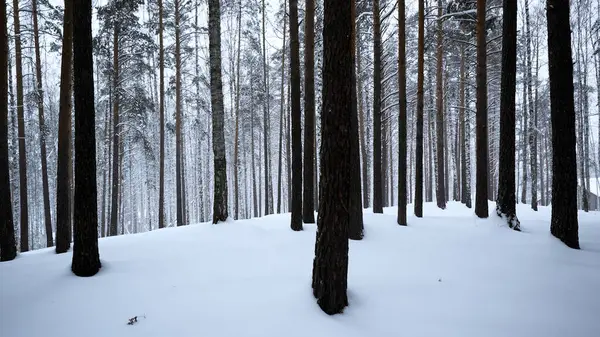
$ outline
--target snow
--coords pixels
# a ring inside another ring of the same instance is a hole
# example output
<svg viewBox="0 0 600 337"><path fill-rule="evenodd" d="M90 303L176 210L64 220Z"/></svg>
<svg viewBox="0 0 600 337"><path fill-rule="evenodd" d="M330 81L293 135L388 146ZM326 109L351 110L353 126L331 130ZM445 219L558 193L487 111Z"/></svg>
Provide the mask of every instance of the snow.
<svg viewBox="0 0 600 337"><path fill-rule="evenodd" d="M289 213L219 225L201 224L100 240L100 251L103 267L97 276L79 279L70 273L71 253L56 255L50 248L22 254L16 260L0 264L0 337L68 337L73 336L104 337L183 337L254 336L258 337L379 336L512 336L600 336L600 212L580 213L580 251L569 249L549 234L550 209L542 207L535 213L527 205L519 205L518 212L524 233L510 231L493 212L494 205L490 204L491 219L478 220L471 211L458 203L450 203L445 211L437 209L434 204L425 204L424 219L409 218L409 227L395 225L395 208L386 209L384 215L375 215L365 210L365 240L350 243L349 288L349 306L342 315L327 316L317 306L310 289L315 233L315 225L306 225L303 232L289 231ZM128 319L138 315L138 323L127 325Z"/></svg>

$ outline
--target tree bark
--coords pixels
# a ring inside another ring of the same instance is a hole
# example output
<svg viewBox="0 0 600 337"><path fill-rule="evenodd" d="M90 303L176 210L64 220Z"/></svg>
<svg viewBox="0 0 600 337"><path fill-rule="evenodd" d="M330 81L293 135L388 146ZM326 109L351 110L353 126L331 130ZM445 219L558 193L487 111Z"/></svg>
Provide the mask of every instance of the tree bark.
<svg viewBox="0 0 600 337"><path fill-rule="evenodd" d="M487 128L488 124L487 101L487 72L486 29L485 25L486 19L486 0L477 0L477 76L476 80L477 84L476 125L476 155L477 159L476 164L476 197L475 214L480 218L488 218L488 204L487 199L488 195L487 191L488 187L488 132Z"/></svg>
<svg viewBox="0 0 600 337"><path fill-rule="evenodd" d="M437 52L436 57L437 61L436 78L436 119L437 153L436 196L437 206L441 209L446 209L446 196L445 181L444 166L445 162L444 153L444 116L443 112L444 106L443 93L444 95L443 82L443 45L442 8L442 0L438 0L437 40Z"/></svg>
<svg viewBox="0 0 600 337"><path fill-rule="evenodd" d="M315 249L316 254L313 266L313 292L318 304L324 312L330 315L341 313L348 304L347 291L348 256L348 227L350 219L351 187L348 183L351 179L351 137L350 132L352 115L351 108L352 84L348 80L352 75L352 42L346 37L350 36L353 23L350 19L352 1L342 0L326 0L324 6L324 14L323 43L324 47L323 78L323 89L322 130L320 197L318 219L318 228Z"/></svg>
<svg viewBox="0 0 600 337"><path fill-rule="evenodd" d="M284 123L285 105L285 64L287 28L287 15L284 15L283 37L282 50L281 77L280 104L280 126L279 143L278 164L279 168L278 175L278 186L277 209L277 214L281 214L282 188L282 171L283 141L284 128L283 123ZM284 0L284 11L287 6L287 0Z"/></svg>
<svg viewBox="0 0 600 337"><path fill-rule="evenodd" d="M510 227L516 230L520 230L520 224L516 214L515 175L515 115L516 81L517 37L517 0L503 0L503 20L502 61L500 116L499 172L497 206L496 209L497 214L505 219Z"/></svg>
<svg viewBox="0 0 600 337"><path fill-rule="evenodd" d="M9 171L8 129L8 56L9 52L8 41L6 0L0 0L0 45L1 49L0 56L0 66L3 71L0 74L0 262L13 260L16 257L17 251L13 224L12 201Z"/></svg>
<svg viewBox="0 0 600 337"><path fill-rule="evenodd" d="M373 31L374 75L373 79L374 83L373 100L373 213L383 213L383 196L381 152L382 144L381 134L382 130L381 123L381 38L380 15L380 0L373 0Z"/></svg>
<svg viewBox="0 0 600 337"><path fill-rule="evenodd" d="M291 217L291 228L295 231L303 230L302 221L302 154L301 131L300 82L299 36L298 29L298 0L289 0L290 32L290 39L291 55L290 59L291 73L291 122L292 130L291 134L292 142L292 186Z"/></svg>
<svg viewBox="0 0 600 337"><path fill-rule="evenodd" d="M305 40L304 47L304 84L305 88L304 97L304 157L303 163L304 167L303 174L303 223L315 223L314 214L314 163L315 159L314 146L315 137L314 133L315 127L315 103L314 56L314 22L315 0L306 0L305 4L304 35Z"/></svg>
<svg viewBox="0 0 600 337"><path fill-rule="evenodd" d="M406 168L408 143L407 140L407 115L406 82L406 35L405 31L406 27L405 0L399 0L398 5L398 77L399 95L398 146L399 150L398 165L398 207L397 224L407 226L407 191L406 187L407 175L407 166Z"/></svg>
<svg viewBox="0 0 600 337"><path fill-rule="evenodd" d="M221 38L220 15L220 0L209 0L209 42L210 64L211 103L212 109L214 168L214 191L213 214L213 225L228 219L227 179L224 128L224 114L222 85L221 64Z"/></svg>
<svg viewBox="0 0 600 337"><path fill-rule="evenodd" d="M74 8L73 14L74 85L75 119L75 177L74 218L74 239L72 265L72 271L75 275L85 277L95 275L101 267L98 249L97 227L98 229L97 216L96 153L93 69L92 42L92 15L91 0L80 0Z"/></svg>
<svg viewBox="0 0 600 337"><path fill-rule="evenodd" d="M176 140L176 208L177 226L183 226L185 223L185 217L183 201L183 179L182 156L182 115L181 70L181 52L180 29L180 0L174 0L175 32L175 96Z"/></svg>
<svg viewBox="0 0 600 337"><path fill-rule="evenodd" d="M531 206L534 211L537 211L537 133L537 117L535 116L535 112L532 88L532 68L531 43L531 32L529 12L529 1L525 0L524 5L525 9L526 27L526 55L529 66L527 69L527 86L529 105L530 122L528 126L529 132L530 160L531 168Z"/></svg>
<svg viewBox="0 0 600 337"><path fill-rule="evenodd" d="M239 163L239 126L240 104L240 71L241 49L241 29L242 7L241 0L239 1L238 24L237 37L238 37L236 73L236 96L235 109L236 109L235 124L234 157L234 218L236 221L239 217L239 190L238 192L239 185L238 179Z"/></svg>
<svg viewBox="0 0 600 337"><path fill-rule="evenodd" d="M163 0L158 0L159 14L158 12L159 20L159 81L160 90L159 95L159 116L160 132L159 177L159 197L158 224L159 228L165 228L165 222L164 206L165 200L165 159L165 107L164 98L165 94L164 71L164 45Z"/></svg>
<svg viewBox="0 0 600 337"><path fill-rule="evenodd" d="M577 184L575 118L573 87L573 73L569 11L569 0L548 0L546 8L548 29L548 49L552 134L553 160L551 233L566 244L569 248L579 249L577 209Z"/></svg>
<svg viewBox="0 0 600 337"><path fill-rule="evenodd" d="M59 116L57 174L56 191L56 253L63 253L69 250L71 239L71 233L70 229L72 224L71 211L72 207L70 195L72 178L70 173L71 159L71 134L72 84L72 78L73 36L73 4L72 0L66 0L64 4L63 41L61 60L60 108Z"/></svg>
<svg viewBox="0 0 600 337"><path fill-rule="evenodd" d="M417 88L416 135L415 171L415 189L414 212L416 217L423 217L423 117L424 103L423 99L424 65L424 0L418 0L418 20L419 24L418 31L418 59L417 82Z"/></svg>

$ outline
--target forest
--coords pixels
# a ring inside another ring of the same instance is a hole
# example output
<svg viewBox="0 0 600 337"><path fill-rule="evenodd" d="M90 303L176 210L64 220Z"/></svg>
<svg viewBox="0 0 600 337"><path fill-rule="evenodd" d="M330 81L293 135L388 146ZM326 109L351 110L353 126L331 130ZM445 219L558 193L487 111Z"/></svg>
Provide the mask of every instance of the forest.
<svg viewBox="0 0 600 337"><path fill-rule="evenodd" d="M311 289L321 309L329 315L340 313L349 305L347 291L350 242L370 239L363 210L378 214L393 210L396 225L412 227L416 219L447 216L460 203L479 219L498 218L510 229L527 236L528 222L519 218L520 209L549 215L545 229L570 248L580 249L580 240L594 243L597 237L580 235L578 217L589 212L600 226L600 220L600 145L600 0L415 0L12 0L0 0L1 75L0 85L0 260L9 261L28 251L50 248L57 254L72 252L72 272L78 276L94 276L103 266L102 239L209 222L214 225L289 213L285 227L296 233L316 223Z"/></svg>

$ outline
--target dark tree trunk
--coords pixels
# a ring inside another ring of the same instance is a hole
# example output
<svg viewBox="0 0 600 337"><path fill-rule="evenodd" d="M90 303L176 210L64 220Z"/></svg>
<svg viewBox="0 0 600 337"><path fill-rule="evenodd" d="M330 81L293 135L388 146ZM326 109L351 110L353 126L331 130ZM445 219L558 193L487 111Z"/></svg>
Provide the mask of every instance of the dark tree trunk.
<svg viewBox="0 0 600 337"><path fill-rule="evenodd" d="M476 80L477 86L476 123L476 193L475 214L481 218L488 218L488 195L487 191L488 187L488 135L487 126L488 122L487 105L487 64L485 16L486 18L486 0L477 0L477 76Z"/></svg>
<svg viewBox="0 0 600 337"><path fill-rule="evenodd" d="M416 134L415 173L415 189L414 212L416 217L423 217L423 117L424 103L423 99L424 65L424 0L419 0L418 5L418 19L419 23L418 32L418 59L417 82L417 89Z"/></svg>
<svg viewBox="0 0 600 337"><path fill-rule="evenodd" d="M120 122L119 117L119 103L120 99L119 86L119 80L120 76L119 71L119 41L118 37L119 31L118 23L115 23L113 35L113 91L114 95L113 100L113 154L112 163L113 167L112 172L111 213L111 217L109 229L109 236L114 236L118 235L119 204L120 184L120 145L119 126Z"/></svg>
<svg viewBox="0 0 600 337"><path fill-rule="evenodd" d="M214 170L214 193L213 216L213 224L228 220L227 177L224 130L224 115L221 66L221 38L220 15L220 0L209 0L209 42L210 64L211 103L212 109Z"/></svg>
<svg viewBox="0 0 600 337"><path fill-rule="evenodd" d="M239 217L239 183L238 179L239 169L239 128L240 106L240 71L241 47L242 2L240 0L239 3L238 19L237 17L238 25L237 35L238 39L236 68L236 82L235 115L235 129L234 152L234 168L233 166L234 174L234 218L236 221Z"/></svg>
<svg viewBox="0 0 600 337"><path fill-rule="evenodd" d="M289 0L290 34L290 41L291 55L290 59L291 73L291 122L292 130L291 134L292 142L292 177L291 192L292 196L291 207L291 226L292 230L298 231L303 229L302 222L302 154L301 131L300 80L299 40L298 25L298 9L297 0Z"/></svg>
<svg viewBox="0 0 600 337"><path fill-rule="evenodd" d="M552 132L553 161L552 166L552 202L551 233L562 241L569 247L579 249L577 207L577 181L575 119L573 89L573 72L570 29L569 0L548 0L546 8L548 27L548 50Z"/></svg>
<svg viewBox="0 0 600 337"><path fill-rule="evenodd" d="M165 199L165 181L164 177L165 157L165 109L164 98L165 94L164 73L164 49L163 32L164 28L163 23L163 0L158 0L159 14L158 12L159 20L159 80L160 84L159 99L160 148L159 161L159 197L158 224L159 228L165 228L165 222L164 207Z"/></svg>
<svg viewBox="0 0 600 337"><path fill-rule="evenodd" d="M314 163L315 159L314 146L315 134L314 136L315 122L315 99L314 94L315 90L314 77L314 22L315 0L306 0L305 7L305 24L304 65L305 69L304 76L304 83L305 87L304 98L304 157L303 166L304 164L303 176L303 223L315 223L314 214Z"/></svg>
<svg viewBox="0 0 600 337"><path fill-rule="evenodd" d="M323 68L323 99L321 137L322 144L320 156L321 169L319 210L317 223L318 227L315 250L316 254L313 267L313 292L318 304L324 312L330 315L341 313L348 304L347 293L348 251L348 228L351 215L349 211L352 189L348 181L352 180L351 159L351 128L352 110L351 106L352 84L348 79L352 77L352 45L350 36L353 23L351 19L351 1L343 0L325 0L324 8L323 49L324 53Z"/></svg>
<svg viewBox="0 0 600 337"><path fill-rule="evenodd" d="M71 212L72 207L70 195L71 185L71 138L72 79L73 33L73 4L72 0L66 0L64 10L63 35L63 45L61 59L60 109L59 118L57 166L56 201L56 253L63 253L69 250L70 246L71 238L70 228L72 223Z"/></svg>
<svg viewBox="0 0 600 337"><path fill-rule="evenodd" d="M437 52L436 56L437 60L436 77L436 126L437 124L436 133L437 160L436 175L437 179L436 184L436 196L437 206L441 209L446 209L446 203L445 172L444 168L445 164L444 151L444 112L444 101L443 96L444 92L443 73L443 48L442 13L442 1L438 0L437 40Z"/></svg>
<svg viewBox="0 0 600 337"><path fill-rule="evenodd" d="M182 142L182 111L181 74L181 57L180 34L180 4L179 0L174 0L175 30L175 70L176 74L175 79L175 87L176 95L175 99L176 137L176 208L177 226L181 226L185 224L183 185L182 151L183 147Z"/></svg>
<svg viewBox="0 0 600 337"><path fill-rule="evenodd" d="M381 145L382 139L381 133L382 129L381 124L381 43L380 10L380 0L373 0L373 30L374 70L373 113L373 213L383 213L383 206L382 163Z"/></svg>
<svg viewBox="0 0 600 337"><path fill-rule="evenodd" d="M520 231L520 225L516 213L515 176L515 110L516 88L517 32L517 0L503 0L503 24L502 57L500 116L499 173L497 206L496 211L498 215L506 219L510 228Z"/></svg>
<svg viewBox="0 0 600 337"><path fill-rule="evenodd" d="M92 49L92 15L91 0L80 0L74 8L73 16L74 84L75 121L75 177L74 218L74 243L73 248L72 271L75 275L84 277L96 275L101 266L98 249L97 231L98 227L96 171L95 117L94 102L93 62Z"/></svg>
<svg viewBox="0 0 600 337"><path fill-rule="evenodd" d="M29 250L29 233L28 210L27 164L25 134L24 109L23 84L22 55L19 10L19 0L13 0L13 6L15 39L16 67L17 105L19 156L19 170L20 182L19 186L20 196L20 213L21 217L20 230L20 251L25 252Z"/></svg>
<svg viewBox="0 0 600 337"><path fill-rule="evenodd" d="M12 200L10 184L9 169L8 132L8 57L9 53L8 42L6 0L0 0L0 66L3 71L0 72L0 261L9 261L15 259L17 252L13 223Z"/></svg>
<svg viewBox="0 0 600 337"><path fill-rule="evenodd" d="M407 190L406 186L407 176L407 169L406 165L407 159L407 149L408 145L407 138L407 115L406 82L406 45L405 28L406 24L405 5L405 0L400 0L398 4L398 37L399 41L398 54L398 75L399 97L399 104L398 145L399 149L398 166L398 207L397 224L407 226Z"/></svg>
<svg viewBox="0 0 600 337"><path fill-rule="evenodd" d="M53 234L50 207L50 204L47 161L46 148L46 131L44 113L43 86L42 75L41 57L40 53L39 40L37 0L32 0L32 19L33 23L36 66L36 74L37 98L38 110L40 133L39 137L40 143L41 169L42 179L42 188L44 211L44 222L46 234L46 241L47 247L53 246Z"/></svg>
<svg viewBox="0 0 600 337"><path fill-rule="evenodd" d="M351 71L351 99L350 144L350 171L351 177L349 182L350 186L350 198L349 211L350 215L348 229L349 239L356 240L361 240L364 234L363 213L361 186L360 153L357 96L357 82L355 66L356 58L356 47L355 49L356 39L355 21L356 13L356 0L351 0L351 54L352 58Z"/></svg>

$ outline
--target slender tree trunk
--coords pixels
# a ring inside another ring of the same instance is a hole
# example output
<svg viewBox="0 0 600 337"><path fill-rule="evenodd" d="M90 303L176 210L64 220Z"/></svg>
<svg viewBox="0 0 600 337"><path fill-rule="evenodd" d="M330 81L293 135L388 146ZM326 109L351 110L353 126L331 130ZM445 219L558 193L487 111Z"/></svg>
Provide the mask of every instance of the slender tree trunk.
<svg viewBox="0 0 600 337"><path fill-rule="evenodd" d="M361 64L362 64L361 60L360 43L356 43L356 72L357 76L356 80L357 84L357 92L358 112L360 131L361 152L362 162L362 182L363 204L364 208L369 206L369 193L370 189L369 187L368 160L367 147L368 147L365 134L365 125L366 121L364 117L365 111L363 104L363 97L362 80L360 77L362 70ZM357 41L359 41L360 35L360 23L356 21L356 35Z"/></svg>
<svg viewBox="0 0 600 337"><path fill-rule="evenodd" d="M419 0L418 3L418 59L417 82L417 88L416 135L415 171L415 189L414 212L416 217L423 217L423 116L424 104L423 100L424 64L424 0Z"/></svg>
<svg viewBox="0 0 600 337"><path fill-rule="evenodd" d="M530 124L528 125L529 133L530 158L531 170L531 194L532 198L531 202L531 206L534 211L537 211L537 133L537 118L534 107L535 103L533 99L532 86L532 68L531 43L531 32L529 12L529 1L525 0L524 4L525 8L526 28L526 55L529 66L527 69L527 86L529 105Z"/></svg>
<svg viewBox="0 0 600 337"><path fill-rule="evenodd" d="M353 23L350 19L352 1L342 0L326 0L324 6L324 17L323 40L324 45L322 130L321 172L322 178L318 217L318 227L313 268L313 292L318 304L324 312L330 315L341 313L348 304L347 293L348 253L348 227L351 214L348 210L351 204L352 189L348 183L352 178L351 159L351 128L352 110L351 106L352 86L348 79L352 77L352 40L347 38L351 33Z"/></svg>
<svg viewBox="0 0 600 337"><path fill-rule="evenodd" d="M546 9L548 28L548 50L552 131L553 158L552 199L551 233L562 241L569 247L579 249L577 209L577 194L575 116L573 92L573 73L569 11L569 0L548 0Z"/></svg>
<svg viewBox="0 0 600 337"><path fill-rule="evenodd" d="M252 166L253 199L253 217L259 217L258 197L256 179L255 151L254 139L255 123L254 125L255 119L255 109L251 109L251 131L252 129L251 135L252 139L251 140L251 152L252 156L251 160ZM254 106L254 90L253 83L251 80L250 83L251 106Z"/></svg>
<svg viewBox="0 0 600 337"><path fill-rule="evenodd" d="M266 13L265 0L262 0L262 20L263 70L263 74L264 78L263 83L264 87L263 90L263 112L264 132L263 136L264 154L265 184L265 215L273 214L272 191L272 185L270 171L269 136L270 128L269 120L270 116L269 100L270 102L269 83L269 75L267 59L266 42L266 32L265 28L266 24Z"/></svg>
<svg viewBox="0 0 600 337"><path fill-rule="evenodd" d="M120 159L120 138L119 131L120 127L119 114L119 104L120 98L119 81L120 77L119 70L119 27L118 23L115 23L113 34L113 91L114 95L113 100L113 156L112 189L111 216L109 232L109 236L114 236L118 235L118 229L120 182L120 169L119 165Z"/></svg>
<svg viewBox="0 0 600 337"><path fill-rule="evenodd" d="M487 126L488 122L487 103L487 72L486 29L485 25L486 9L486 0L477 0L477 81L476 145L477 168L476 171L476 197L475 214L481 218L488 218L488 212L487 194L488 185L488 133Z"/></svg>
<svg viewBox="0 0 600 337"><path fill-rule="evenodd" d="M72 264L72 271L75 275L84 277L96 275L101 266L99 257L97 231L98 226L97 219L96 151L93 68L92 43L92 15L91 0L81 0L74 7L73 15L74 85L75 119L75 159L74 240Z"/></svg>
<svg viewBox="0 0 600 337"><path fill-rule="evenodd" d="M460 146L461 158L463 158L463 163L461 169L461 203L466 204L468 199L470 199L470 195L468 195L468 186L467 188L468 181L467 174L468 162L466 161L467 157L467 139L466 133L468 132L467 127L468 122L466 116L466 112L468 111L467 102L465 98L466 76L466 65L465 67L466 59L465 47L463 44L461 47L460 82L460 103L459 116L461 125L460 134Z"/></svg>
<svg viewBox="0 0 600 337"><path fill-rule="evenodd" d="M504 0L503 5L503 26L502 59L500 122L500 140L498 194L496 211L498 215L505 218L510 228L520 231L520 225L516 213L515 176L515 116L516 82L517 36L517 0Z"/></svg>
<svg viewBox="0 0 600 337"><path fill-rule="evenodd" d="M159 161L159 197L158 224L159 228L165 228L165 216L164 212L165 194L165 134L165 109L164 98L165 94L164 73L164 40L163 33L164 29L163 18L163 0L158 0L159 14L158 12L159 20L159 80L160 85L159 100L160 148Z"/></svg>
<svg viewBox="0 0 600 337"><path fill-rule="evenodd" d="M315 159L314 146L315 137L314 133L315 127L315 103L314 56L314 22L315 0L306 0L305 5L305 18L304 26L305 30L304 35L305 40L304 47L304 131L303 190L303 223L314 223L314 183L314 163Z"/></svg>
<svg viewBox="0 0 600 337"><path fill-rule="evenodd" d="M183 177L182 160L182 113L181 74L181 64L180 19L180 0L174 0L175 32L175 92L176 90L175 96L176 140L176 206L177 226L181 226L185 224L184 215L182 184Z"/></svg>
<svg viewBox="0 0 600 337"><path fill-rule="evenodd" d="M224 128L224 115L221 66L221 39L220 16L220 0L209 0L209 36L211 99L212 112L213 134L214 172L214 193L213 216L213 224L227 220L228 216L227 179Z"/></svg>
<svg viewBox="0 0 600 337"><path fill-rule="evenodd" d="M71 239L71 211L72 207L70 195L71 187L71 136L72 81L73 33L73 4L72 0L66 0L64 3L63 42L61 60L60 105L59 111L58 140L57 169L56 196L56 253L63 253L69 250Z"/></svg>
<svg viewBox="0 0 600 337"><path fill-rule="evenodd" d="M290 38L291 56L290 60L291 72L291 98L292 150L292 177L291 226L292 230L298 231L303 229L302 222L302 154L301 131L300 82L299 36L298 29L298 9L297 0L289 0L290 32Z"/></svg>
<svg viewBox="0 0 600 337"><path fill-rule="evenodd" d="M241 0L239 0L238 25L238 30L237 32L238 38L236 74L237 81L236 86L236 110L235 129L234 152L234 204L234 219L239 219L239 190L238 192L239 184L238 180L239 162L239 130L240 98L240 71L241 49L241 28L242 6Z"/></svg>
<svg viewBox="0 0 600 337"><path fill-rule="evenodd" d="M521 131L522 162L523 172L522 178L521 199L521 204L526 204L527 200L528 181L527 150L528 149L527 144L529 130L528 125L529 124L528 119L527 92L527 72L528 66L527 59L526 56L523 60L523 117ZM522 42L526 42L526 40Z"/></svg>
<svg viewBox="0 0 600 337"><path fill-rule="evenodd" d="M445 162L444 153L444 126L443 128L444 120L443 111L444 103L443 94L444 96L443 81L443 30L441 17L443 12L442 9L442 0L438 0L437 40L437 52L436 57L437 61L436 78L436 108L437 112L436 116L437 132L436 131L437 139L437 169L436 194L437 206L442 209L446 209L446 196L444 166Z"/></svg>
<svg viewBox="0 0 600 337"><path fill-rule="evenodd" d="M398 207L397 224L407 226L407 191L406 187L407 175L407 150L408 146L407 137L407 110L406 87L406 35L405 31L406 27L405 0L398 1L398 38L399 42L398 49L398 75L399 97L398 144L399 151L398 164Z"/></svg>
<svg viewBox="0 0 600 337"><path fill-rule="evenodd" d="M8 43L6 0L1 0L0 3L0 66L3 71L0 74L0 261L9 261L15 259L17 252L13 223L12 202L9 171L8 129L8 73L7 75L9 50Z"/></svg>
<svg viewBox="0 0 600 337"><path fill-rule="evenodd" d="M287 94L288 100L286 119L286 140L287 148L286 152L287 174L288 190L287 188L288 196L288 211L291 212L292 208L292 160L291 128L291 80L288 84L288 92ZM290 68L290 81L291 79L291 66Z"/></svg>
<svg viewBox="0 0 600 337"><path fill-rule="evenodd" d="M15 39L16 67L17 105L19 156L19 171L20 213L21 217L20 232L20 248L21 252L25 252L29 250L29 230L28 207L27 166L24 117L23 76L21 40L19 10L19 0L13 0L13 6Z"/></svg>
<svg viewBox="0 0 600 337"><path fill-rule="evenodd" d="M205 222L204 205L204 193L202 155L202 136L198 135L197 140L198 138L197 159L199 168L199 187L198 185L199 193L199 222ZM196 76L199 76L200 72L199 55L200 46L199 43L199 36L200 32L198 22L199 15L198 11L199 5L199 0L196 0L195 5L195 46L194 50L195 54L195 66ZM196 112L199 124L200 125L201 117L200 82L199 78L195 78L196 100ZM164 122L162 119L164 116L164 103L161 101L163 112L162 111L163 117L161 117L161 128L164 128ZM161 169L161 174L164 174L163 170L164 168L164 154L163 156L163 169ZM164 176L163 178L163 200L164 198ZM164 90L164 82L160 85L163 85L162 90ZM163 137L162 130L161 132L161 137ZM208 153L206 155L208 158Z"/></svg>
<svg viewBox="0 0 600 337"><path fill-rule="evenodd" d="M381 133L382 129L381 124L381 40L380 13L380 0L373 0L373 28L374 72L373 117L373 195L373 213L383 213L383 196L381 152Z"/></svg>
<svg viewBox="0 0 600 337"><path fill-rule="evenodd" d="M287 15L284 15L283 39L282 50L281 77L280 104L280 121L279 123L280 127L279 142L278 165L279 168L278 173L278 185L277 208L277 214L281 214L282 188L282 158L283 154L282 151L284 127L283 124L284 120L285 108L285 64L286 54L287 20ZM284 11L287 6L287 0L284 0Z"/></svg>

